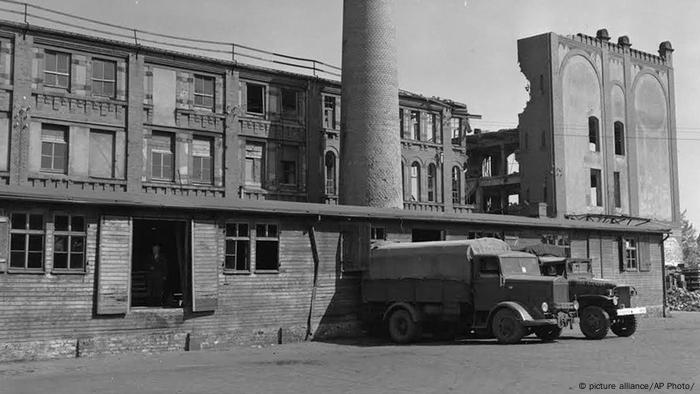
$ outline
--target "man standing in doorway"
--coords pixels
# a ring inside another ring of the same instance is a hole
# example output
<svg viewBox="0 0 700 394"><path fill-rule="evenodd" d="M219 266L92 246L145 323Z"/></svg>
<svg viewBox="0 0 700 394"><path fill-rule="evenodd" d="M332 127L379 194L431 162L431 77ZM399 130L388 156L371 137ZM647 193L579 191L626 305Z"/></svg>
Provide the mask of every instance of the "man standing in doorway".
<svg viewBox="0 0 700 394"><path fill-rule="evenodd" d="M161 306L165 305L167 295L165 291L165 286L167 282L168 272L168 262L166 256L161 251L161 244L153 244L149 261L150 279L150 304L153 305Z"/></svg>

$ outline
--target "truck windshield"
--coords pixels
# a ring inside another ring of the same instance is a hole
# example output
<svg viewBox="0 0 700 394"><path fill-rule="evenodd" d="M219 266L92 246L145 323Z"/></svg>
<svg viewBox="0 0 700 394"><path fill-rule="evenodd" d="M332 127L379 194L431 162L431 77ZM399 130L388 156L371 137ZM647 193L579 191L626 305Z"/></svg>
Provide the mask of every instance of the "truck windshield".
<svg viewBox="0 0 700 394"><path fill-rule="evenodd" d="M502 272L504 276L513 275L541 276L539 265L536 257L529 257L519 256L517 257L501 256L500 259L501 260Z"/></svg>

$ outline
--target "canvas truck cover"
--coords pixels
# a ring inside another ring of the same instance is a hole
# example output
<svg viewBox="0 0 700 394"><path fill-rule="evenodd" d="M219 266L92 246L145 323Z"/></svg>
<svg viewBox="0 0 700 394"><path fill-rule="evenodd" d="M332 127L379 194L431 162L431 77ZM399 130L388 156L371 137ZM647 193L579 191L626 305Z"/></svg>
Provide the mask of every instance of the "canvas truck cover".
<svg viewBox="0 0 700 394"><path fill-rule="evenodd" d="M406 243L383 243L373 247L370 253L370 261L369 268L366 274L366 279L440 279L470 281L471 275L471 261L474 255L481 254L499 254L510 251L508 244L501 240L494 238L481 238L472 240L441 241Z"/></svg>

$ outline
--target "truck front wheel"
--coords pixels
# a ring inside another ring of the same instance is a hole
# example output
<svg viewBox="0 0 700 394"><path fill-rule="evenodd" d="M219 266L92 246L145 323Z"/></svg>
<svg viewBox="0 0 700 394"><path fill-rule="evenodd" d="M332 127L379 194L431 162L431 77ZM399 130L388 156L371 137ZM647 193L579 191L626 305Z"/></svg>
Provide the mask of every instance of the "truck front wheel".
<svg viewBox="0 0 700 394"><path fill-rule="evenodd" d="M549 342L555 340L560 337L562 332L562 328L555 325L550 326L543 326L534 328L534 332L537 337L544 342Z"/></svg>
<svg viewBox="0 0 700 394"><path fill-rule="evenodd" d="M409 343L417 338L420 333L420 327L411 317L410 313L404 309L397 309L390 315L388 324L390 337L395 342L401 344Z"/></svg>
<svg viewBox="0 0 700 394"><path fill-rule="evenodd" d="M612 324L610 328L612 332L618 336L623 337L628 337L634 334L637 328L637 321L636 316L632 315L627 316L618 317L616 321Z"/></svg>
<svg viewBox="0 0 700 394"><path fill-rule="evenodd" d="M607 332L610 327L610 321L608 313L599 306L592 305L584 308L580 313L580 328L585 337L598 340L604 338L607 334Z"/></svg>
<svg viewBox="0 0 700 394"><path fill-rule="evenodd" d="M500 343L511 344L518 343L527 332L522 323L516 315L514 311L504 308L497 311L492 321L492 328L493 334Z"/></svg>

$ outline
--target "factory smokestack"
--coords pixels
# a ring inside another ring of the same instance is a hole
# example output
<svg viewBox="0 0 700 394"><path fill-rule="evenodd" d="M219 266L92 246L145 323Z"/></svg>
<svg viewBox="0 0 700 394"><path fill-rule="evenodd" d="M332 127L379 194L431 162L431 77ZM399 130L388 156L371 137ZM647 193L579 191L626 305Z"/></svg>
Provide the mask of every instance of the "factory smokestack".
<svg viewBox="0 0 700 394"><path fill-rule="evenodd" d="M403 208L400 134L398 116L399 109L396 40L396 31L393 18L393 0L345 0L343 12L341 148L340 195L340 204L365 206Z"/></svg>

